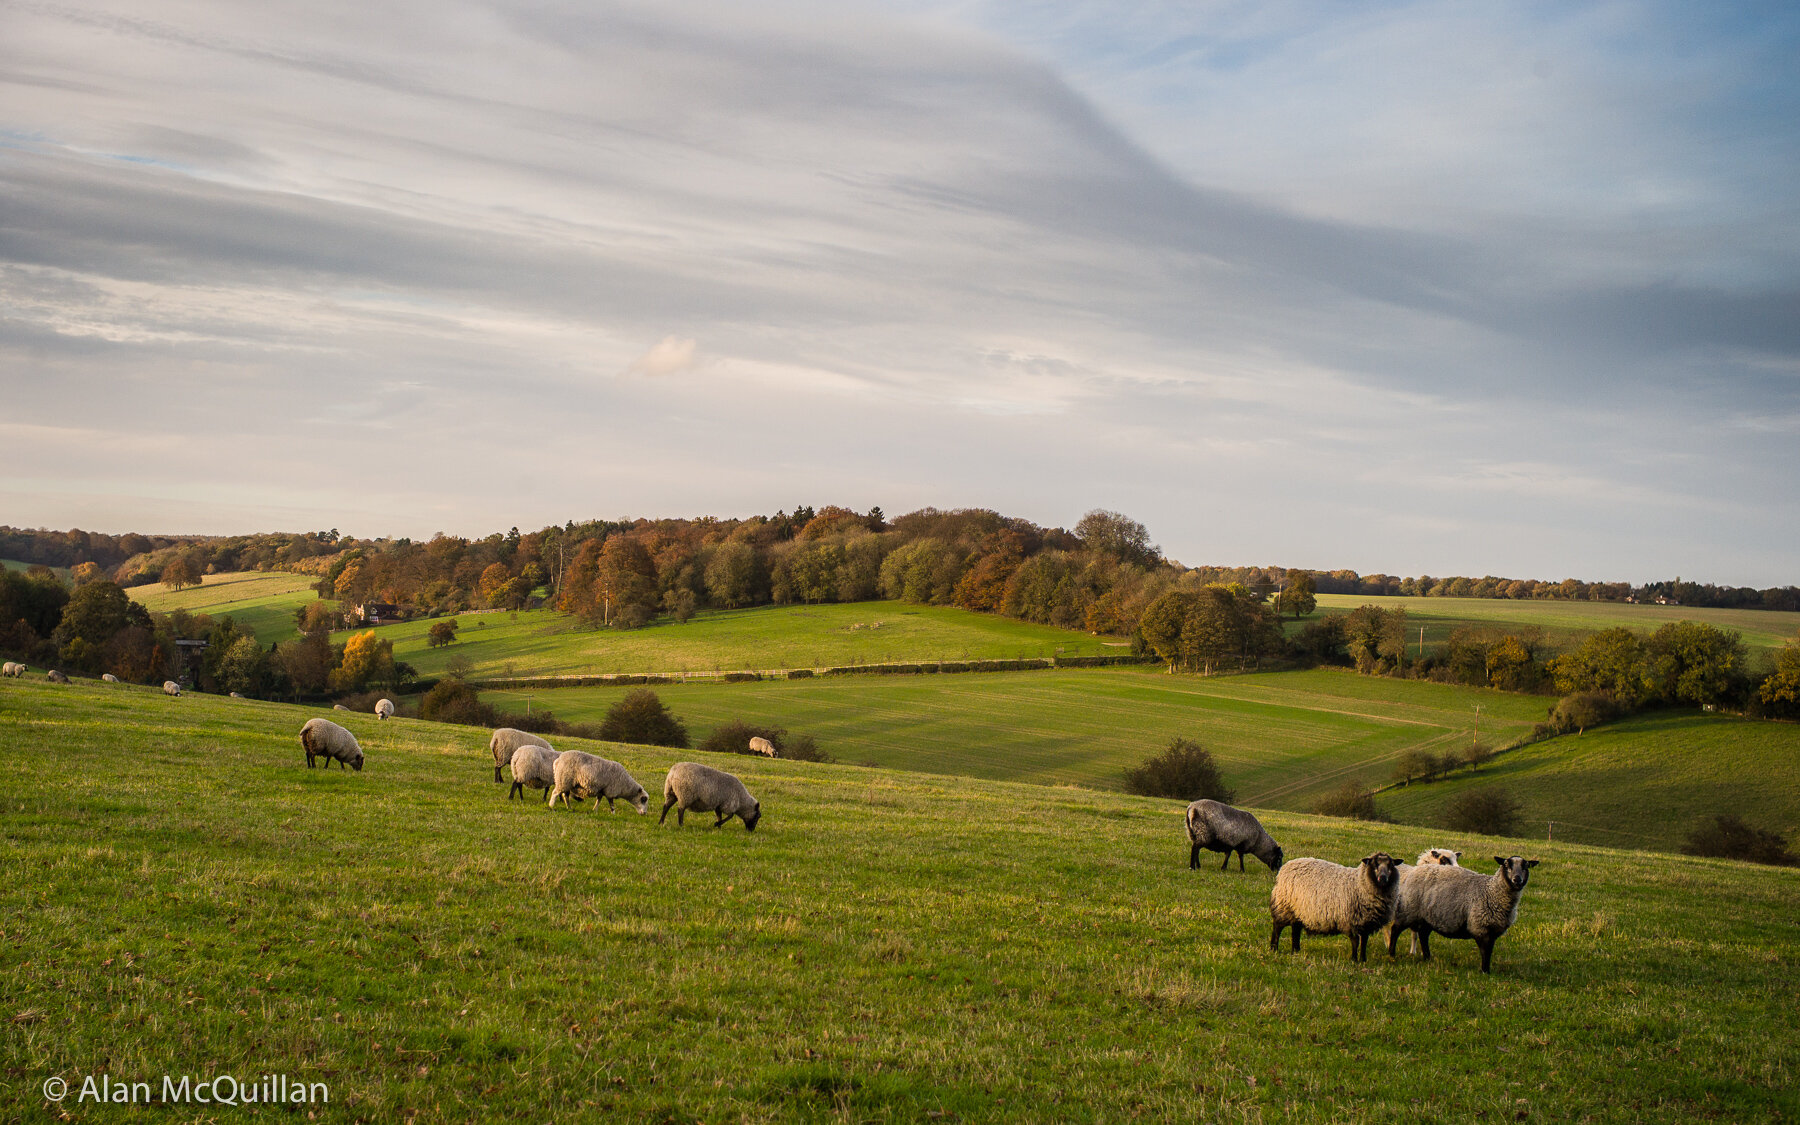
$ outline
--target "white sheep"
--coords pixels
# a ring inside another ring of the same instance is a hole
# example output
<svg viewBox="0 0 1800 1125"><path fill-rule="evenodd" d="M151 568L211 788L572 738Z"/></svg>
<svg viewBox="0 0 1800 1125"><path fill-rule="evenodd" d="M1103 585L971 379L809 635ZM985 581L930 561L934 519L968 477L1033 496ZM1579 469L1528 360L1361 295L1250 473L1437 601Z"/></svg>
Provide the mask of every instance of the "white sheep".
<svg viewBox="0 0 1800 1125"><path fill-rule="evenodd" d="M1400 904L1408 892L1407 880L1409 875L1420 867L1435 866L1456 866L1462 852L1446 848L1433 847L1421 852L1415 864L1399 863L1400 882L1396 894L1396 915L1401 910ZM1420 950L1419 936L1414 932L1410 938L1410 952L1416 956Z"/></svg>
<svg viewBox="0 0 1800 1125"><path fill-rule="evenodd" d="M244 698L239 692L233 691L229 693L229 698L238 699L242 699Z"/></svg>
<svg viewBox="0 0 1800 1125"><path fill-rule="evenodd" d="M101 678L103 682L110 683L118 683L120 682L117 676L109 672L110 673L104 673Z"/></svg>
<svg viewBox="0 0 1800 1125"><path fill-rule="evenodd" d="M695 762L682 762L672 766L665 780L664 790L665 802L658 824L665 823L668 810L678 805L678 825L684 824L685 811L714 811L717 817L713 827L718 827L735 814L740 818L748 831L754 831L760 818L760 803L751 796L741 780L729 773Z"/></svg>
<svg viewBox="0 0 1800 1125"><path fill-rule="evenodd" d="M354 735L347 729L323 718L316 717L308 720L300 730L300 740L306 754L308 769L314 768L315 758L324 758L324 768L328 770L331 761L338 760L341 770L346 765L360 772L364 764L364 754Z"/></svg>
<svg viewBox="0 0 1800 1125"><path fill-rule="evenodd" d="M0 676L11 678L21 677L28 669L26 665L16 662L8 661L0 666Z"/></svg>
<svg viewBox="0 0 1800 1125"><path fill-rule="evenodd" d="M1292 925L1292 950L1299 951L1302 929L1315 934L1346 934L1350 937L1353 961L1366 961L1368 936L1392 919L1398 877L1397 862L1384 851L1363 858L1356 867L1344 867L1323 859L1309 857L1287 862L1277 874L1270 905L1273 928L1270 945L1272 951L1278 950L1282 929Z"/></svg>
<svg viewBox="0 0 1800 1125"><path fill-rule="evenodd" d="M375 703L374 714L378 720L385 720L393 717L395 713L395 705L391 700L384 698Z"/></svg>
<svg viewBox="0 0 1800 1125"><path fill-rule="evenodd" d="M69 676L59 670L53 670L46 672L46 678L49 682L61 684L69 684Z"/></svg>
<svg viewBox="0 0 1800 1125"><path fill-rule="evenodd" d="M1190 841L1190 869L1199 868L1199 852L1203 849L1224 853L1223 872L1235 851L1240 863L1240 871L1244 870L1243 856L1247 852L1254 855L1273 871L1279 871L1283 861L1283 851L1252 814L1214 800L1202 799L1189 804L1185 816L1187 833Z"/></svg>
<svg viewBox="0 0 1800 1125"><path fill-rule="evenodd" d="M333 704L333 710L339 712L350 712L352 709L345 705L341 704Z"/></svg>
<svg viewBox="0 0 1800 1125"><path fill-rule="evenodd" d="M761 736L754 736L749 741L748 747L751 752L770 758L778 757L777 749L771 741Z"/></svg>
<svg viewBox="0 0 1800 1125"><path fill-rule="evenodd" d="M1408 875L1386 933L1389 956L1396 955L1398 933L1404 928L1416 934L1421 957L1430 959L1429 937L1434 933L1453 939L1474 939L1481 952L1482 971L1489 974L1494 944L1516 920L1519 900L1534 868L1540 860L1495 856L1499 870L1489 877L1459 866L1419 866Z"/></svg>
<svg viewBox="0 0 1800 1125"><path fill-rule="evenodd" d="M172 697L177 697L181 695L181 685L175 681L167 680L162 684L162 689L165 694Z"/></svg>
<svg viewBox="0 0 1800 1125"><path fill-rule="evenodd" d="M510 762L515 751L521 746L534 745L554 750L548 741L538 735L513 728L507 727L495 729L490 739L490 749L494 763L494 781L499 784L502 780L501 769Z"/></svg>
<svg viewBox="0 0 1800 1125"><path fill-rule="evenodd" d="M513 780L508 796L509 800L516 796L523 800L523 789L528 788L546 790L546 800L556 785L556 764L560 756L558 752L546 746L530 743L519 746L509 760Z"/></svg>
<svg viewBox="0 0 1800 1125"><path fill-rule="evenodd" d="M610 811L616 799L626 798L639 815L646 814L649 800L648 794L620 763L579 751L567 751L556 757L553 768L554 786L549 795L548 806L554 808L559 798L568 806L570 796L593 799L596 813L599 799L606 798Z"/></svg>

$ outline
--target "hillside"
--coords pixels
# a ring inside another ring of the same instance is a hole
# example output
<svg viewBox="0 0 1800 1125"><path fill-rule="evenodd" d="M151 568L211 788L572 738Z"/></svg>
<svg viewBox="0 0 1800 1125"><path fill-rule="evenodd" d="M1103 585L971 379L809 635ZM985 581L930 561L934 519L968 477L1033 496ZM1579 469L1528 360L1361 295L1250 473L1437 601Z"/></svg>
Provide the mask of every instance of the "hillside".
<svg viewBox="0 0 1800 1125"><path fill-rule="evenodd" d="M733 758L766 807L757 833L507 802L485 766L484 731L349 716L369 754L363 773L306 771L294 735L307 710L211 697L165 698L146 689L2 681L0 715L10 733L3 970L13 1011L3 1050L10 1075L154 1079L170 1069L324 1082L350 1117L436 1119L537 1120L615 1113L634 1119L1115 1120L1126 1118L1312 1122L1413 1120L1770 1121L1800 1113L1791 990L1800 873L1559 843L1526 849L1542 862L1486 977L1469 942L1437 942L1437 960L1349 962L1343 938L1309 938L1298 955L1268 951L1268 872L1188 871L1176 804L1099 793ZM1289 853L1339 858L1450 843L1472 857L1518 850L1513 843L1267 812ZM606 746L655 791L673 753Z"/></svg>
<svg viewBox="0 0 1800 1125"><path fill-rule="evenodd" d="M178 608L219 618L231 616L238 626L250 629L262 645L298 636L294 610L317 599L311 585L316 579L292 573L245 571L203 576L202 585L175 591L159 583L132 588L126 592L152 612L167 613Z"/></svg>

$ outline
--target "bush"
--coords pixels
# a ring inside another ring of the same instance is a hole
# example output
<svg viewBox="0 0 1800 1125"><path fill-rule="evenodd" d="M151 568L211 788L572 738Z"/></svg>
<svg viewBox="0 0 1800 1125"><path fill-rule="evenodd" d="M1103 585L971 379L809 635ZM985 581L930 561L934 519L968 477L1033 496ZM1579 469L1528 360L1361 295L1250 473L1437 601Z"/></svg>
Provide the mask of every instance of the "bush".
<svg viewBox="0 0 1800 1125"><path fill-rule="evenodd" d="M1608 692L1594 690L1574 693L1559 700L1550 710L1549 724L1558 734L1575 733L1580 734L1588 727L1615 720L1622 715L1623 709L1616 698Z"/></svg>
<svg viewBox="0 0 1800 1125"><path fill-rule="evenodd" d="M723 681L727 683L753 682L760 681L763 677L757 672L729 672L724 674Z"/></svg>
<svg viewBox="0 0 1800 1125"><path fill-rule="evenodd" d="M1232 799L1232 791L1225 786L1211 753L1190 740L1175 738L1162 754L1146 759L1138 766L1125 771L1126 789L1133 794L1191 801L1206 798L1227 802Z"/></svg>
<svg viewBox="0 0 1800 1125"><path fill-rule="evenodd" d="M787 736L784 729L749 724L741 720L731 720L715 729L696 746L698 750L717 753L749 753L749 740L754 737L767 738L781 753Z"/></svg>
<svg viewBox="0 0 1800 1125"><path fill-rule="evenodd" d="M567 727L557 719L552 712L539 710L526 713L502 713L497 716L498 725L511 727L528 732L547 735L567 733Z"/></svg>
<svg viewBox="0 0 1800 1125"><path fill-rule="evenodd" d="M814 678L814 672L810 669L794 669L787 672L787 678L791 680Z"/></svg>
<svg viewBox="0 0 1800 1125"><path fill-rule="evenodd" d="M1376 806L1373 794L1354 782L1346 782L1317 799L1309 810L1315 814L1370 821L1382 821L1387 819Z"/></svg>
<svg viewBox="0 0 1800 1125"><path fill-rule="evenodd" d="M600 726L601 739L609 741L687 749L689 741L685 725L667 709L655 692L644 687L628 693L608 710Z"/></svg>
<svg viewBox="0 0 1800 1125"><path fill-rule="evenodd" d="M1483 765L1487 764L1494 756L1494 750L1485 744L1477 743L1472 743L1460 752L1461 762L1474 770L1478 770Z"/></svg>
<svg viewBox="0 0 1800 1125"><path fill-rule="evenodd" d="M1687 855L1726 858L1780 866L1800 866L1800 858L1790 850L1784 838L1778 833L1753 827L1734 814L1722 814L1697 827L1680 849Z"/></svg>
<svg viewBox="0 0 1800 1125"><path fill-rule="evenodd" d="M420 700L419 714L422 719L467 725L495 727L501 725L495 710L491 705L481 702L475 689L462 680L453 678L442 681Z"/></svg>
<svg viewBox="0 0 1800 1125"><path fill-rule="evenodd" d="M1490 787L1466 792L1451 801L1446 813L1446 826L1452 830L1498 836L1516 836L1522 806L1503 788Z"/></svg>
<svg viewBox="0 0 1800 1125"><path fill-rule="evenodd" d="M459 624L457 620L453 618L448 620L439 621L430 626L427 641L428 647L435 648L449 645L455 642Z"/></svg>
<svg viewBox="0 0 1800 1125"><path fill-rule="evenodd" d="M813 737L809 735L800 735L795 737L781 749L781 755L784 759L809 762L832 763L838 761L835 757L819 749Z"/></svg>
<svg viewBox="0 0 1800 1125"><path fill-rule="evenodd" d="M1450 754L1438 755L1426 750L1415 748L1407 751L1398 758L1391 777L1396 782L1407 784L1414 780L1432 781L1450 771L1457 765L1457 756Z"/></svg>

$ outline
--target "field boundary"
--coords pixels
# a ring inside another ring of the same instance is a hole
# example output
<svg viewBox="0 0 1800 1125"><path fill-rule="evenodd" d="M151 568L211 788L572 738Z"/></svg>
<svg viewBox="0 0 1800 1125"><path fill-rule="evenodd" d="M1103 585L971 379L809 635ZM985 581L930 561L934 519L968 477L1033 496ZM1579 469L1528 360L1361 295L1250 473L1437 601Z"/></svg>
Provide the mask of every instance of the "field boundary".
<svg viewBox="0 0 1800 1125"><path fill-rule="evenodd" d="M570 674L553 676L470 678L464 682L479 690L514 690L540 688L760 682L860 675L903 675L1025 671L1109 667L1159 663L1153 655L1118 655L953 661L891 662L800 668L594 674ZM442 680L418 680L413 690L428 690Z"/></svg>

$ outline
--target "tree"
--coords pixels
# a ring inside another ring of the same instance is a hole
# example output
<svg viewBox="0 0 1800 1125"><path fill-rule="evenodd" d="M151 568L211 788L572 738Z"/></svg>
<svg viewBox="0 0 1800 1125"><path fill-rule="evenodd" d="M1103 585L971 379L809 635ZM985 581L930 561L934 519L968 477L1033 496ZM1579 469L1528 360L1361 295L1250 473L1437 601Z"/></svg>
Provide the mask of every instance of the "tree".
<svg viewBox="0 0 1800 1125"><path fill-rule="evenodd" d="M91 561L84 561L72 567L72 578L77 586L85 585L98 580L104 577L104 572L98 564Z"/></svg>
<svg viewBox="0 0 1800 1125"><path fill-rule="evenodd" d="M1516 836L1522 806L1505 790L1496 786L1466 792L1453 799L1446 812L1446 826L1452 830L1499 836Z"/></svg>
<svg viewBox="0 0 1800 1125"><path fill-rule="evenodd" d="M599 738L608 741L679 748L688 748L689 742L685 725L669 711L653 690L641 688L630 692L608 710L600 726Z"/></svg>
<svg viewBox="0 0 1800 1125"><path fill-rule="evenodd" d="M51 635L64 662L85 670L96 670L103 646L117 633L134 624L149 628L151 623L148 613L141 604L131 600L120 587L111 581L100 580L78 588L63 607L61 620Z"/></svg>
<svg viewBox="0 0 1800 1125"><path fill-rule="evenodd" d="M1387 610L1371 605L1364 605L1351 612L1345 623L1346 647L1358 670L1363 673L1383 675L1403 669L1406 643L1406 614L1403 608Z"/></svg>
<svg viewBox="0 0 1800 1125"><path fill-rule="evenodd" d="M1778 833L1753 827L1734 814L1722 814L1697 827L1689 836L1681 849L1684 854L1734 859L1780 866L1800 866L1800 859L1790 850L1784 837Z"/></svg>
<svg viewBox="0 0 1800 1125"><path fill-rule="evenodd" d="M725 608L737 608L756 604L761 599L766 579L758 553L750 544L733 540L722 544L716 549L707 564L704 577L707 594L713 604Z"/></svg>
<svg viewBox="0 0 1800 1125"><path fill-rule="evenodd" d="M261 646L252 635L245 634L237 637L226 651L218 666L218 682L227 692L235 691L251 697L264 693L267 677L267 658Z"/></svg>
<svg viewBox="0 0 1800 1125"><path fill-rule="evenodd" d="M171 590L178 590L188 587L200 585L203 580L186 557L178 554L172 558L163 568L160 578L161 582Z"/></svg>
<svg viewBox="0 0 1800 1125"><path fill-rule="evenodd" d="M335 692L359 692L367 689L371 683L392 685L397 678L392 652L392 641L378 638L374 630L353 635L346 643L341 664L330 673L328 683Z"/></svg>
<svg viewBox="0 0 1800 1125"><path fill-rule="evenodd" d="M1291 613L1297 619L1310 615L1316 608L1316 580L1311 571L1296 571L1289 574L1287 587L1278 595L1278 612L1285 614Z"/></svg>
<svg viewBox="0 0 1800 1125"><path fill-rule="evenodd" d="M1792 717L1800 714L1800 638L1785 645L1777 658L1775 669L1759 688L1758 697L1768 714L1775 717Z"/></svg>
<svg viewBox="0 0 1800 1125"><path fill-rule="evenodd" d="M1629 629L1618 627L1596 633L1588 637L1573 651L1551 661L1549 669L1557 691L1565 695L1589 691L1600 691L1609 694L1627 709L1636 708L1656 694L1648 650L1640 637Z"/></svg>
<svg viewBox="0 0 1800 1125"><path fill-rule="evenodd" d="M1225 785L1211 753L1192 740L1176 737L1163 753L1146 759L1125 773L1126 788L1130 792L1144 796L1167 797L1185 801L1208 799L1229 802L1234 795Z"/></svg>
<svg viewBox="0 0 1800 1125"><path fill-rule="evenodd" d="M1678 621L1664 625L1653 634L1647 646L1651 659L1653 675L1659 684L1663 697L1676 702L1699 706L1713 705L1735 694L1745 657L1745 647L1738 633L1721 630L1709 624L1690 621Z"/></svg>
<svg viewBox="0 0 1800 1125"><path fill-rule="evenodd" d="M1160 551L1150 540L1148 531L1144 525L1120 513L1095 508L1083 516L1074 530L1086 549L1120 562L1149 568L1161 561Z"/></svg>
<svg viewBox="0 0 1800 1125"><path fill-rule="evenodd" d="M505 591L512 578L512 574L504 563L494 562L483 570L478 581L477 592L483 601L493 608L504 608Z"/></svg>
<svg viewBox="0 0 1800 1125"><path fill-rule="evenodd" d="M456 618L436 622L428 629L427 643L428 647L435 648L447 646L455 642L459 624Z"/></svg>
<svg viewBox="0 0 1800 1125"><path fill-rule="evenodd" d="M1316 799L1310 809L1313 814L1341 817L1360 820L1377 821L1385 819L1377 807L1372 793L1353 781L1347 781Z"/></svg>

